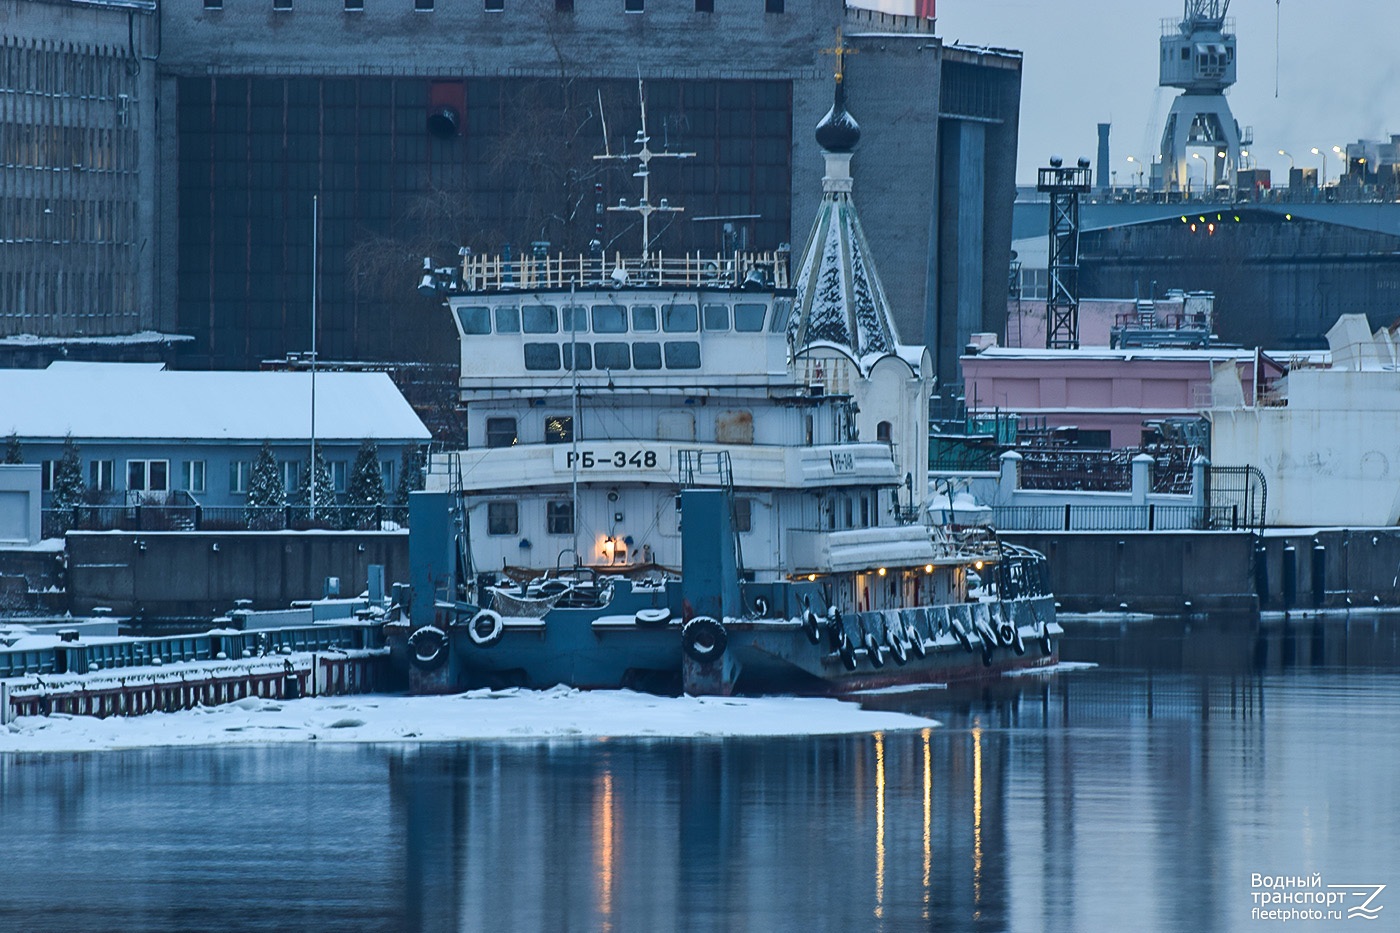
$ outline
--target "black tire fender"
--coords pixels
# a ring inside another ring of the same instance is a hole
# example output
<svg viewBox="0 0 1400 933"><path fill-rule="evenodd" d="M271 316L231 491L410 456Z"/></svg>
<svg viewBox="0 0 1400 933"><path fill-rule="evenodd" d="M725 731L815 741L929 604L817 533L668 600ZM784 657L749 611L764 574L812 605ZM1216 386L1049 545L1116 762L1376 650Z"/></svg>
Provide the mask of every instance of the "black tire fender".
<svg viewBox="0 0 1400 933"><path fill-rule="evenodd" d="M435 671L446 663L449 651L449 640L445 632L434 626L424 626L412 633L407 641L410 663L416 668L424 672Z"/></svg>
<svg viewBox="0 0 1400 933"><path fill-rule="evenodd" d="M814 645L820 644L821 638L821 625L815 613L809 608L804 611L802 618L802 626L807 639Z"/></svg>
<svg viewBox="0 0 1400 933"><path fill-rule="evenodd" d="M908 660L908 650L905 645L903 640L897 632L890 628L887 632L887 643L892 657L898 666L902 666L906 664Z"/></svg>
<svg viewBox="0 0 1400 933"><path fill-rule="evenodd" d="M722 623L712 617L704 616L696 616L683 625L681 636L682 649L687 656L699 663L708 663L718 660L723 654L727 646L727 634Z"/></svg>
<svg viewBox="0 0 1400 933"><path fill-rule="evenodd" d="M872 666L877 669L883 667L885 663L881 646L873 633L867 633L864 640L864 645L867 652L867 658Z"/></svg>

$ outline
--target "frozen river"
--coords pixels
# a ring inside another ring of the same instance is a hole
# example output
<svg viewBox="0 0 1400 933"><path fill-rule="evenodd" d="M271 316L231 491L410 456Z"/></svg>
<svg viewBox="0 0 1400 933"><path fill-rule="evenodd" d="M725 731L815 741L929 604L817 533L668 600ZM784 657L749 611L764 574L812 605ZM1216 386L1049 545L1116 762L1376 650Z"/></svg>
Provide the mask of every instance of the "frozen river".
<svg viewBox="0 0 1400 933"><path fill-rule="evenodd" d="M1251 916L1264 894L1298 891L1254 883L1312 876L1347 909L1363 901L1355 886L1391 884L1371 901L1379 923L1294 919L1286 929L1394 929L1400 921L1400 616L1281 623L1069 621L1065 656L1100 666L945 689L869 696L867 706L931 715L943 727L857 736L671 739L528 739L421 745L300 744L0 755L0 832L7 849L0 881L0 930L754 930L1255 930L1278 926Z"/></svg>

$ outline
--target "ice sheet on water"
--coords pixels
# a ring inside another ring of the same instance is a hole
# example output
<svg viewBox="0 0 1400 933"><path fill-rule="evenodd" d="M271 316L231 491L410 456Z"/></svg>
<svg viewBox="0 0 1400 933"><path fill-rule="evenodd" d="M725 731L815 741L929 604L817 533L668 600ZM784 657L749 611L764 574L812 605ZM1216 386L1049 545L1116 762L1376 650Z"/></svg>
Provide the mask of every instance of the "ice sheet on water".
<svg viewBox="0 0 1400 933"><path fill-rule="evenodd" d="M376 743L541 738L649 737L663 738L843 734L926 729L936 722L909 714L862 710L855 704L827 698L764 697L760 698L664 697L627 691L581 691L559 686L548 690L482 690L454 696L416 697L374 695L282 701L250 698L221 706L179 712L101 719L83 716L21 717L0 732L0 753L309 741Z"/></svg>

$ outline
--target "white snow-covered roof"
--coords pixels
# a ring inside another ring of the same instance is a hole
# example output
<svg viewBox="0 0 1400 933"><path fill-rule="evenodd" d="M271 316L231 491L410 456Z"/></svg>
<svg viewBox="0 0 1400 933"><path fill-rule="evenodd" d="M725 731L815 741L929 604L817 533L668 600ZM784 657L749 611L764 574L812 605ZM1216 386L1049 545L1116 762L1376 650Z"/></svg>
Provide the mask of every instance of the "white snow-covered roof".
<svg viewBox="0 0 1400 933"><path fill-rule="evenodd" d="M23 369L0 370L0 436L14 432L22 438L61 438L70 433L77 439L298 440L310 437L311 375L301 372L169 371L151 364L60 362L42 370ZM316 375L316 435L327 440L428 440L430 433L385 373L324 372Z"/></svg>

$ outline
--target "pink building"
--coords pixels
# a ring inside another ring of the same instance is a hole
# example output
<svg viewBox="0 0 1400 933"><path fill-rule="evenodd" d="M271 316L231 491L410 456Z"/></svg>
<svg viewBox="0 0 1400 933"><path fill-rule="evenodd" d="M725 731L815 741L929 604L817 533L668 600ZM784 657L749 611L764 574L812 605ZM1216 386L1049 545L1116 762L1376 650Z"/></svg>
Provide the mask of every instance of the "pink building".
<svg viewBox="0 0 1400 933"><path fill-rule="evenodd" d="M1168 418L1197 417L1211 406L1211 380L1218 367L1233 367L1245 391L1245 405L1253 405L1256 360L1262 385L1266 388L1286 370L1275 361L1253 349L1083 348L1079 350L1054 350L992 347L961 357L967 408L979 411L998 409L1041 420L1049 427L1078 427L1082 447L1136 447L1142 442L1143 422Z"/></svg>

